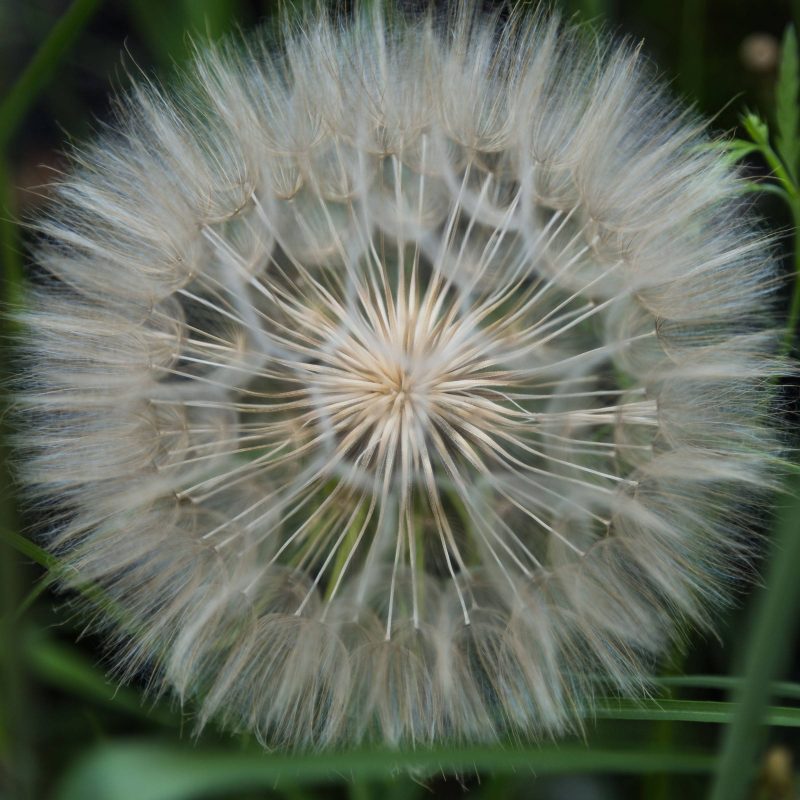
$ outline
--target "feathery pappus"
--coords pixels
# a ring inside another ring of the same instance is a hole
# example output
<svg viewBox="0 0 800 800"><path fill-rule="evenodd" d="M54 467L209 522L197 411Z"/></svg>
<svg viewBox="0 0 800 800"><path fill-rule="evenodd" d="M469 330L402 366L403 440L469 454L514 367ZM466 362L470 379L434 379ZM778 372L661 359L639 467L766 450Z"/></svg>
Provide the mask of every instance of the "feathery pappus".
<svg viewBox="0 0 800 800"><path fill-rule="evenodd" d="M35 258L43 273L24 312L23 481L46 523L45 542L66 568L66 587L92 584L117 611L94 605L91 620L105 630L120 674L195 701L199 726L214 717L235 730L252 730L268 746L316 748L368 740L401 743L549 736L579 725L597 692L639 693L656 657L690 624L709 625L749 552L748 516L772 482L771 378L778 372L770 315L774 278L770 250L742 200L738 178L695 117L664 91L634 46L593 37L548 15L484 16L460 4L441 17L404 15L387 7L348 20L319 14L288 25L278 41L263 34L203 47L170 88L142 80L119 101L115 120L95 142L75 151L39 229Z"/></svg>

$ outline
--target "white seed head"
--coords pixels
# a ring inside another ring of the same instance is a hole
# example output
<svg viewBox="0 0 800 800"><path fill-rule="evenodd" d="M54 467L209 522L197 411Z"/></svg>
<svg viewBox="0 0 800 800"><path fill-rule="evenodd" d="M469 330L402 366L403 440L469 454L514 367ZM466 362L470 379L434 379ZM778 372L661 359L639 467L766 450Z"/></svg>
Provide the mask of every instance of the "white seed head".
<svg viewBox="0 0 800 800"><path fill-rule="evenodd" d="M37 261L50 275L26 311L25 481L48 517L47 541L79 585L93 583L113 605L94 616L110 630L121 673L196 700L200 724L215 715L234 728L254 730L267 745L311 747L368 739L398 742L550 735L577 724L598 690L637 691L655 659L688 621L709 625L748 549L748 521L771 482L770 379L777 372L768 312L774 278L767 246L741 203L737 179L694 120L655 84L635 48L593 40L553 18L485 18L460 9L443 21L360 17L353 21L308 20L275 42L263 39L202 49L177 88L137 87L121 103L113 130L77 154L41 227Z"/></svg>

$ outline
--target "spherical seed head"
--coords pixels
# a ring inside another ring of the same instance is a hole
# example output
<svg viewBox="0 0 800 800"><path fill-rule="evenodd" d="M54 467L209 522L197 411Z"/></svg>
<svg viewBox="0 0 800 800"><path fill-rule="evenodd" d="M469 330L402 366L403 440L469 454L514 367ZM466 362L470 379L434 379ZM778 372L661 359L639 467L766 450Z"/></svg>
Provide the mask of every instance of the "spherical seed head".
<svg viewBox="0 0 800 800"><path fill-rule="evenodd" d="M216 714L233 727L254 730L268 745L319 746L370 738L396 742L554 733L576 724L598 686L632 691L683 621L709 622L708 610L729 598L726 581L746 547L747 516L770 481L769 376L777 373L765 309L773 282L769 254L740 202L736 178L693 120L654 85L636 50L592 41L553 18L485 18L459 9L443 21L364 17L348 23L308 20L277 44L260 38L201 51L175 90L138 87L121 104L116 131L77 156L41 226L38 260L55 278L31 299L24 346L29 354L24 473L33 497L61 510L46 536L80 586L91 581L109 601L96 615L108 625L126 677L147 670L152 684L198 700L200 724Z"/></svg>

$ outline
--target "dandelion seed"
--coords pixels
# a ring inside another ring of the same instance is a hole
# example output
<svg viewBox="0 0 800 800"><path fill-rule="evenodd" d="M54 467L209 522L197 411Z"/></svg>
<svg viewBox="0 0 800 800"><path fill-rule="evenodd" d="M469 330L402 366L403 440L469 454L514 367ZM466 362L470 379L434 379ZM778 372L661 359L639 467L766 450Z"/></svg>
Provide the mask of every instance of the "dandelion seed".
<svg viewBox="0 0 800 800"><path fill-rule="evenodd" d="M113 638L121 674L196 700L200 725L215 716L274 745L314 747L369 738L398 743L553 734L576 725L599 688L636 692L652 662L688 620L710 625L747 546L747 513L772 481L768 378L777 371L766 313L774 280L768 250L739 199L736 177L708 144L702 126L660 90L634 48L594 42L553 18L484 17L461 10L444 20L308 20L276 45L260 39L201 50L180 85L169 91L142 84L120 103L115 129L76 154L41 230L37 261L52 276L24 313L28 357L24 480L52 518L47 542L81 583L93 582L124 611L126 621L98 612Z"/></svg>

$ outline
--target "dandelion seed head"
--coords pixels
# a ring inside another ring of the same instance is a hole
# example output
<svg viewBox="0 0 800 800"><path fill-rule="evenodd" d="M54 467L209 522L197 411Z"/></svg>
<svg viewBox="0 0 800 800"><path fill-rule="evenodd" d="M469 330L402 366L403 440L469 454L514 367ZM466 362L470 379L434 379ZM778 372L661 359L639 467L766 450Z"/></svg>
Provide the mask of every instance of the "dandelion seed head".
<svg viewBox="0 0 800 800"><path fill-rule="evenodd" d="M76 152L40 230L36 259L48 276L21 315L30 370L23 383L22 477L47 520L46 540L80 586L92 582L120 613L97 608L93 618L107 630L121 674L195 702L200 727L212 718L257 734L267 746L316 747L373 739L394 743L550 735L578 726L600 689L638 693L653 661L688 623L710 625L749 549L748 524L770 486L774 447L769 379L778 372L769 312L774 281L769 249L739 197L737 179L696 120L664 93L634 47L595 40L549 16L483 17L458 7L444 19L308 19L273 43L264 36L200 49L180 82L166 90L144 81L120 101L116 122L96 143Z"/></svg>

